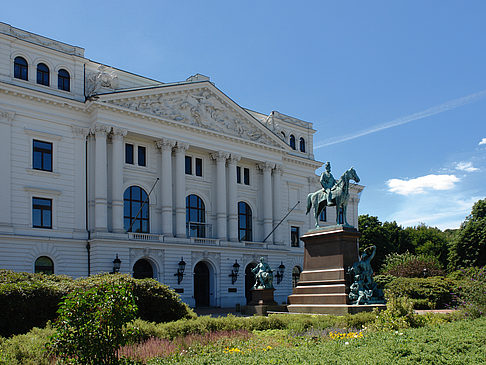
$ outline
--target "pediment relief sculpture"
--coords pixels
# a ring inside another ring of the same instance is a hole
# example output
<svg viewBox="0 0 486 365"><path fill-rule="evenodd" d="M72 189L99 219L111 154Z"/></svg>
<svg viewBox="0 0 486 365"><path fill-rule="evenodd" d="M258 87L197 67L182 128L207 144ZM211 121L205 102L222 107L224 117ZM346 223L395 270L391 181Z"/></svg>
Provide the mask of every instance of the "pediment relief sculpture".
<svg viewBox="0 0 486 365"><path fill-rule="evenodd" d="M280 147L280 145L275 141L260 128L255 125L257 122L253 123L230 108L217 98L215 94L205 89L184 93L146 96L141 98L131 99L122 99L108 100L105 102L129 109L158 116L175 121L215 131L272 146Z"/></svg>

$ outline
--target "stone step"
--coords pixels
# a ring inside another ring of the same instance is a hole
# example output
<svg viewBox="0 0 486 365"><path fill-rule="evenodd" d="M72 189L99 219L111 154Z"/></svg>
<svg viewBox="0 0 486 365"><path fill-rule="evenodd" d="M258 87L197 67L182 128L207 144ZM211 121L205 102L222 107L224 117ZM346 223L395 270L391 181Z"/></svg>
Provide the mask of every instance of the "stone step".
<svg viewBox="0 0 486 365"><path fill-rule="evenodd" d="M347 304L348 295L344 293L339 294L293 294L288 297L288 300L290 304L333 304Z"/></svg>
<svg viewBox="0 0 486 365"><path fill-rule="evenodd" d="M346 288L345 284L332 284L328 285L314 285L298 286L293 289L293 294L323 294L342 293L346 293Z"/></svg>
<svg viewBox="0 0 486 365"><path fill-rule="evenodd" d="M297 285L298 287L305 286L313 286L332 285L345 285L345 280L300 280L302 281L298 281Z"/></svg>
<svg viewBox="0 0 486 365"><path fill-rule="evenodd" d="M300 280L305 281L327 281L332 280L336 281L341 280L345 280L345 273L344 269L334 269L312 270L307 270L303 269L305 270L300 274Z"/></svg>
<svg viewBox="0 0 486 365"><path fill-rule="evenodd" d="M331 315L344 315L348 313L354 314L365 311L371 311L375 308L378 308L380 310L386 309L386 305L358 305L332 304L328 305L322 304L313 305L309 304L293 304L287 306L288 311L291 313L326 314Z"/></svg>

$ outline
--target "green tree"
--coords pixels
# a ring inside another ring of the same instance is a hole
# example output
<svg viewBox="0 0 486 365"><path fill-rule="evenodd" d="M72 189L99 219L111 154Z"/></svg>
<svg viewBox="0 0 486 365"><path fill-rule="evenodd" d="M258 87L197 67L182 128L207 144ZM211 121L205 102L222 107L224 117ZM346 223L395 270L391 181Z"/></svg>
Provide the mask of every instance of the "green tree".
<svg viewBox="0 0 486 365"><path fill-rule="evenodd" d="M419 255L430 256L436 258L441 264L443 268L447 267L448 247L447 235L443 233L440 229L433 227L426 226L425 224L421 224L415 227L407 227L405 230L409 237L412 248L410 251Z"/></svg>
<svg viewBox="0 0 486 365"><path fill-rule="evenodd" d="M449 248L449 269L451 270L473 266L482 266L486 265L486 199L482 199L475 203L470 214L461 225L454 238L451 242Z"/></svg>
<svg viewBox="0 0 486 365"><path fill-rule="evenodd" d="M364 252L365 248L375 245L376 247L376 254L374 258L371 262L374 271L377 272L381 266L387 254L390 253L392 248L381 223L376 216L360 215L358 218L358 228L361 234L359 241L360 253Z"/></svg>

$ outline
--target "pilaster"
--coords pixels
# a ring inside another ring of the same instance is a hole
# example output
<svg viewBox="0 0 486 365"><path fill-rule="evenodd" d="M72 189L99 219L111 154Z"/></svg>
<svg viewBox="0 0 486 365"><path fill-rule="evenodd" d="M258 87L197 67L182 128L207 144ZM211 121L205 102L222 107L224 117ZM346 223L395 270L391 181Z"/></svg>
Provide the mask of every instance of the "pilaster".
<svg viewBox="0 0 486 365"><path fill-rule="evenodd" d="M230 241L238 241L239 236L238 233L238 213L237 190L237 178L236 171L238 160L239 162L242 156L232 154L227 161L228 171L228 211L228 235Z"/></svg>
<svg viewBox="0 0 486 365"><path fill-rule="evenodd" d="M156 142L157 147L161 149L161 169L160 182L161 210L162 232L164 235L173 236L173 219L172 215L173 213L172 190L172 150L176 144L175 141L168 139L161 139Z"/></svg>
<svg viewBox="0 0 486 365"><path fill-rule="evenodd" d="M186 237L186 219L185 214L186 206L185 202L186 198L185 169L185 151L189 148L189 144L183 142L177 141L175 148L175 167L176 171L175 182L175 194L176 202L175 200L176 214L176 237Z"/></svg>
<svg viewBox="0 0 486 365"><path fill-rule="evenodd" d="M283 172L283 168L281 164L277 164L273 171L273 227L277 227L273 234L273 242L276 244L283 244L282 231L283 226L281 225L277 226L282 218L283 218L281 210L281 201L282 197L281 190L281 179Z"/></svg>
<svg viewBox="0 0 486 365"><path fill-rule="evenodd" d="M272 230L273 217L272 214L273 209L272 200L272 185L271 172L275 165L275 164L268 162L258 164L258 168L262 170L263 176L262 192L263 212L263 235L262 240L268 236ZM267 240L271 240L270 236Z"/></svg>
<svg viewBox="0 0 486 365"><path fill-rule="evenodd" d="M112 167L111 171L112 175L111 183L112 201L112 228L114 233L124 233L123 195L123 174L124 152L124 138L127 134L127 130L122 128L114 127L112 131L112 146L113 150Z"/></svg>
<svg viewBox="0 0 486 365"><path fill-rule="evenodd" d="M226 200L226 161L230 154L220 151L217 152L213 153L212 152L211 156L216 162L216 207L217 225L216 229L217 231L216 235L218 239L227 240L227 223Z"/></svg>
<svg viewBox="0 0 486 365"><path fill-rule="evenodd" d="M74 229L78 231L86 231L86 190L85 186L86 182L86 138L89 133L89 128L75 126L71 126L73 137L73 160L77 167L74 170L74 200L73 204L74 218Z"/></svg>

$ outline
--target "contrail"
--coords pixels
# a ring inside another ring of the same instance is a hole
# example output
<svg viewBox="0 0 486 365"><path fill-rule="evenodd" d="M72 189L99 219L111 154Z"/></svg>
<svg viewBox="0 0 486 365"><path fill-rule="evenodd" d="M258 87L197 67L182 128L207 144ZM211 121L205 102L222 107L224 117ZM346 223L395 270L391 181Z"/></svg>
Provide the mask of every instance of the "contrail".
<svg viewBox="0 0 486 365"><path fill-rule="evenodd" d="M377 125L351 134L338 137L333 137L318 143L314 146L314 150L324 147L355 139L363 136L408 123L450 110L478 101L486 96L486 90L484 90L479 92L448 101L444 103L413 114L398 118L386 123Z"/></svg>

